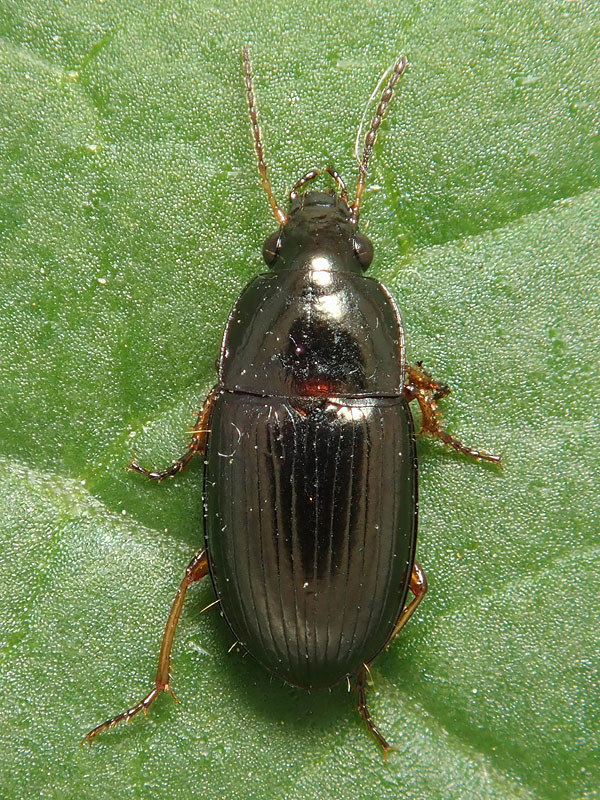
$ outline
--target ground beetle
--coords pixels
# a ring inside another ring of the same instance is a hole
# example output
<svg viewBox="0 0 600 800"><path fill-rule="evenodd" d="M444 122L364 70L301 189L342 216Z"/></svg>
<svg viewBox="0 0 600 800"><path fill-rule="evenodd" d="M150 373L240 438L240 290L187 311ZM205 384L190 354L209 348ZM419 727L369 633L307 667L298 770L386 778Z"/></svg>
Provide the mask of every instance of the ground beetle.
<svg viewBox="0 0 600 800"><path fill-rule="evenodd" d="M204 548L192 558L173 604L164 633L154 689L134 707L91 730L84 742L147 709L161 692L170 691L170 656L175 632L189 585L210 573L221 610L240 645L282 681L304 688L327 688L343 680L356 679L359 713L385 753L391 748L368 714L365 683L369 664L409 620L426 593L426 578L415 557L417 522L417 459L410 401L416 400L422 413L422 430L468 456L498 463L501 457L471 449L443 430L436 401L450 392L420 367L407 366L400 315L392 297L379 282L363 275L374 257L372 244L357 228L370 154L397 82L408 64L403 56L394 64L367 134L354 199L350 205L344 181L331 166L324 169L336 182L338 192L298 192L321 172L312 168L291 189L289 213L278 205L269 182L258 121L248 49L243 49L243 60L247 97L261 180L279 228L264 244L262 256L272 271L252 279L229 313L218 362L218 381L199 413L188 452L164 471L147 471L134 460L129 468L157 481L176 475L197 454L204 457Z"/></svg>

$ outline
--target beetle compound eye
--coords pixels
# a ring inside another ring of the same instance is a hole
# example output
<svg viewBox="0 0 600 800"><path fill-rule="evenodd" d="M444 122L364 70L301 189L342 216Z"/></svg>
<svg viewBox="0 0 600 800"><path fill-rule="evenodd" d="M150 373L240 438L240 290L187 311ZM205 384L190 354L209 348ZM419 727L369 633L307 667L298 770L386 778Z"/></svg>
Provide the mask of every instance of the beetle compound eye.
<svg viewBox="0 0 600 800"><path fill-rule="evenodd" d="M374 252L372 243L367 237L357 232L354 237L354 242L353 242L355 254L359 261L363 270L366 270L370 265L372 261Z"/></svg>
<svg viewBox="0 0 600 800"><path fill-rule="evenodd" d="M281 232L277 230L277 232L269 236L264 243L262 253L264 259L267 265L273 264L277 257L281 244Z"/></svg>

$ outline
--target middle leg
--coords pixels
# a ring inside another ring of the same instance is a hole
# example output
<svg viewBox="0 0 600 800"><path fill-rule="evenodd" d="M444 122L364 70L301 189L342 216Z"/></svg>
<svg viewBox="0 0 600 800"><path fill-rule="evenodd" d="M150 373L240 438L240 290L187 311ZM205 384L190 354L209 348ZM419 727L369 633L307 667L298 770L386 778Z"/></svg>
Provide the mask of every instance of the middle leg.
<svg viewBox="0 0 600 800"><path fill-rule="evenodd" d="M477 459L501 464L501 456L484 452L465 444L455 437L444 430L441 413L438 408L437 401L450 393L450 389L446 386L435 381L429 373L422 369L420 361L416 366L406 366L407 382L405 386L405 393L409 402L416 399L419 405L422 415L422 425L421 432L439 438L443 443L459 452Z"/></svg>
<svg viewBox="0 0 600 800"><path fill-rule="evenodd" d="M411 575L409 587L414 596L412 601L405 606L400 613L397 621L388 641L388 645L408 621L422 600L427 590L427 581L422 567L415 561ZM382 748L384 757L387 761L387 754L396 748L389 744L373 720L368 708L366 698L366 677L368 670L368 665L364 664L360 671L357 679L358 699L358 704L357 708L370 732Z"/></svg>

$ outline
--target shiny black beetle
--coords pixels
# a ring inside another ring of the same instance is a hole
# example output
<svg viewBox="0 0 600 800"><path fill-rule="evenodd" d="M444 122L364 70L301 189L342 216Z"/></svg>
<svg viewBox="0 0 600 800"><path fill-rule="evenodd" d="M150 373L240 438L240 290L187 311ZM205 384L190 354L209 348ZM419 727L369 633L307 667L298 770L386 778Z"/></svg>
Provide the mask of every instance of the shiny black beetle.
<svg viewBox="0 0 600 800"><path fill-rule="evenodd" d="M403 56L395 63L366 137L354 202L350 205L344 183L334 168L326 168L340 192L297 192L320 172L311 169L291 190L289 214L280 209L269 183L256 110L249 55L244 48L243 59L248 102L261 180L280 229L266 240L262 255L272 271L251 280L229 315L218 362L218 381L199 414L188 452L163 472L149 472L133 460L130 468L158 481L176 474L198 453L204 457L205 546L192 560L178 591L165 629L154 688L140 703L89 732L84 741L148 708L161 691L169 691L171 645L189 585L210 573L221 610L240 644L271 672L292 685L309 688L330 687L342 680L357 679L359 712L386 754L390 747L371 719L366 703L365 682L368 665L409 620L427 590L426 578L415 558L417 522L417 459L410 401L417 400L422 413L422 429L464 454L498 463L501 458L467 447L443 430L436 402L449 391L419 367L406 366L402 325L396 304L381 283L363 275L374 257L371 242L358 231L358 217L372 148L396 84L408 64ZM409 588L414 598L406 604Z"/></svg>

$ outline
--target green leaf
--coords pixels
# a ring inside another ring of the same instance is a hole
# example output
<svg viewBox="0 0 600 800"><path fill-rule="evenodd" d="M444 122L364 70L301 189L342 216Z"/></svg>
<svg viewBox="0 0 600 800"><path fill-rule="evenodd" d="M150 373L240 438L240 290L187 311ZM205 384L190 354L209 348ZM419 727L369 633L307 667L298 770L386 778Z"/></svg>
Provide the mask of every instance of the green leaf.
<svg viewBox="0 0 600 800"><path fill-rule="evenodd" d="M0 4L0 472L0 609L0 796L8 798L231 798L449 800L456 798L593 798L598 791L599 663L598 529L600 129L598 7L576 2L472 3L260 3L45 3L24 0ZM276 228L258 179L245 103L240 52L243 43L251 45L267 158L278 199L309 167L333 164L352 187L355 135L375 82L401 51L411 63L377 143L361 222L376 246L372 274L386 283L404 311L409 353L454 389L443 405L448 427L464 440L504 455L504 471L471 463L426 439L420 440L420 558L430 581L430 594L405 632L372 666L371 713L398 749L385 764L343 687L312 695L281 685L230 646L232 637L216 609L200 613L213 597L207 582L191 591L174 648L173 686L182 703L161 697L147 718L103 736L91 749L78 747L86 730L141 698L152 682L162 629L185 565L202 542L201 463L165 485L154 486L123 470L135 452L148 465L168 464L186 445L186 427L214 378L214 364L227 311L246 282L261 270L261 242Z"/></svg>

